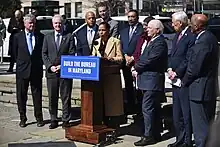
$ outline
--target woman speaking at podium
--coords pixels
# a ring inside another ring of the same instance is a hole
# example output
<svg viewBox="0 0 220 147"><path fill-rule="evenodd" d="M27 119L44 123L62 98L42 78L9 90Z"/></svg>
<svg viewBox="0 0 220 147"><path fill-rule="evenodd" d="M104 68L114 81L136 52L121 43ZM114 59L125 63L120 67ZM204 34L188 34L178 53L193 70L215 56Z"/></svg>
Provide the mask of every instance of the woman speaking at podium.
<svg viewBox="0 0 220 147"><path fill-rule="evenodd" d="M109 29L110 31L110 26L109 24L105 22L101 22L99 25L98 33L99 33L100 38L95 41L93 48L92 55L94 56L98 56L102 58L102 62L104 60L106 68L103 69L103 85L104 105L105 123L108 127L115 128L115 129L119 127L119 116L121 116L124 114L123 103L123 94L121 82L120 69L120 65L122 64L123 60L123 56L122 56L120 40L116 38L110 36Z"/></svg>

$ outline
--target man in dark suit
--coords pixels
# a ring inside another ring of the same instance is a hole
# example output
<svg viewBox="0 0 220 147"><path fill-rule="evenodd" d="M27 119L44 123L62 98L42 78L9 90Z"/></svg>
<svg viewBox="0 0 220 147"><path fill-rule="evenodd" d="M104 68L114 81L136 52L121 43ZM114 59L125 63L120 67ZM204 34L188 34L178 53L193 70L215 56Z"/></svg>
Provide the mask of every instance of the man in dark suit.
<svg viewBox="0 0 220 147"><path fill-rule="evenodd" d="M17 54L15 55L17 64L16 65L16 91L18 108L20 115L20 124L19 122L20 127L26 127L26 123L27 119L26 114L26 109L27 95L29 83L30 83L33 100L34 108L34 114L36 118L38 127L42 127L44 124L43 125L42 104L42 87L43 67L43 63L41 54L43 41L44 37L43 34L33 31L35 30L35 26L36 20L34 15L30 14L29 14L24 17L24 22L25 30L15 35L13 41L13 47Z"/></svg>
<svg viewBox="0 0 220 147"><path fill-rule="evenodd" d="M164 73L167 67L167 56L168 50L167 45L165 39L162 35L164 27L161 21L157 20L151 20L148 24L148 35L151 39L137 62L134 67L134 68L138 75L137 79L138 87L143 92L142 111L144 119L144 133L140 140L134 143L135 146L144 146L148 145L153 144L161 140L161 134L160 136L161 126L161 121L160 112L161 114L160 105L160 100L161 96L164 96L164 87L165 77Z"/></svg>
<svg viewBox="0 0 220 147"><path fill-rule="evenodd" d="M7 72L13 72L13 69L15 61L15 57L16 53L13 47L14 40L13 42L13 40L15 35L21 31L25 30L24 29L24 25L22 13L20 10L16 10L14 16L11 18L10 19L8 27L8 32L11 33L9 40L9 43L8 54L10 57L10 61L9 70L8 68Z"/></svg>
<svg viewBox="0 0 220 147"><path fill-rule="evenodd" d="M70 127L69 119L70 120L71 119L71 115L70 111L71 107L71 101L72 83L72 79L66 79L60 78L60 65L61 55L67 55L72 54L75 46L74 45L74 41L73 37L70 33L66 34L62 31L62 17L59 15L55 15L52 20L54 29L54 32L51 33L45 36L43 45L42 54L44 63L46 67L47 86L49 99L49 111L51 118L51 123L49 127L49 129L53 129L58 127L58 123L57 114L58 109L59 89L62 102L63 113L62 118L63 123L62 127L64 128L66 127Z"/></svg>
<svg viewBox="0 0 220 147"><path fill-rule="evenodd" d="M135 50L137 42L138 39L143 32L143 29L142 24L141 24L138 22L139 16L138 12L135 10L130 10L128 13L128 23L129 23L128 27L127 27L120 32L120 38L122 47L122 51L125 57L125 63L123 69L123 74L125 83L125 87L126 95L127 105L128 106L124 107L129 109L124 112L127 113L131 112L131 108L134 108L135 101L134 97L133 78L131 72L131 63L133 62L133 58L131 57Z"/></svg>
<svg viewBox="0 0 220 147"><path fill-rule="evenodd" d="M182 86L189 87L189 95L191 112L192 120L193 133L195 138L195 143L197 147L204 147L208 135L208 131L210 122L214 119L215 114L216 102L216 88L215 88L217 80L218 60L218 51L219 49L217 40L215 36L210 32L206 28L207 22L208 20L206 16L202 14L194 14L191 19L191 26L192 32L197 35L196 39L195 44L192 49L187 69L182 81Z"/></svg>
<svg viewBox="0 0 220 147"><path fill-rule="evenodd" d="M95 40L98 38L98 33L97 35L98 29L98 25L96 25L96 18L94 12L88 11L85 16L85 20L87 24L79 30L76 34L77 44L76 51L75 53L79 56L87 56L91 55L93 47L94 41Z"/></svg>
<svg viewBox="0 0 220 147"><path fill-rule="evenodd" d="M177 78L182 79L185 73L187 66L187 53L190 54L191 47L194 45L195 39L195 35L193 34L188 26L188 19L187 15L184 11L180 11L175 13L172 15L172 25L177 33L176 34L173 41L173 46L171 52L171 54L168 61L168 74L170 75L170 79L174 81ZM167 147L187 146L185 147L191 146L192 131L191 124L190 106L189 102L188 89L187 87L180 87L173 85L172 84L173 94L173 124L175 129L176 141L175 143L167 145L169 146Z"/></svg>
<svg viewBox="0 0 220 147"><path fill-rule="evenodd" d="M115 37L117 38L119 34L118 29L119 29L118 22L115 20L111 19L109 15L110 11L106 3L107 2L101 2L98 4L98 8L97 6L99 15L101 17L99 22L97 22L97 25L101 24L100 23L104 21L108 23L110 26L110 36Z"/></svg>
<svg viewBox="0 0 220 147"><path fill-rule="evenodd" d="M71 22L66 19L66 15L62 15L63 21L63 30L66 34L71 33L71 35L73 31L73 27L71 23Z"/></svg>

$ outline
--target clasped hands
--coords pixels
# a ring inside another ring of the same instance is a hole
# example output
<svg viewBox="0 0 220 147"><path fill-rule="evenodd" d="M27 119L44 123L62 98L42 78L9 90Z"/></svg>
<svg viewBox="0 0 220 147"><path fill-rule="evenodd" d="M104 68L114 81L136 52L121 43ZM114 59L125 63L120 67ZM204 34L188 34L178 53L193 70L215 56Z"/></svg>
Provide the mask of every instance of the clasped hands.
<svg viewBox="0 0 220 147"><path fill-rule="evenodd" d="M173 70L168 70L169 79L173 80L177 75L176 72L172 71Z"/></svg>
<svg viewBox="0 0 220 147"><path fill-rule="evenodd" d="M127 66L128 66L133 62L133 58L131 56L125 55L126 65Z"/></svg>
<svg viewBox="0 0 220 147"><path fill-rule="evenodd" d="M58 66L51 66L50 70L55 73L59 73L58 72L60 69L60 65L56 65Z"/></svg>

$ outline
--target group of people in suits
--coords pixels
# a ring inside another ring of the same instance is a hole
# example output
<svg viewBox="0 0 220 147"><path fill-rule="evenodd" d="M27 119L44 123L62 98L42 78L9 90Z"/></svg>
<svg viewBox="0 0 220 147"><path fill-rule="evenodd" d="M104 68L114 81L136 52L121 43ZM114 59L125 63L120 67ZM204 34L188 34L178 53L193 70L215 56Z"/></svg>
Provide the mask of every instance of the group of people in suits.
<svg viewBox="0 0 220 147"><path fill-rule="evenodd" d="M196 147L205 147L208 138L209 126L214 119L215 114L216 102L216 84L217 80L218 60L218 52L219 48L217 40L215 36L210 32L206 29L207 27L208 18L202 14L196 14L191 17L190 28L188 24L188 18L185 12L177 12L172 15L172 23L174 28L177 32L173 42L173 47L172 49L168 66L168 72L171 80L180 79L181 81L181 87L177 86L173 86L173 121L176 134L176 142L172 144L168 145L168 147L188 147L192 146L192 134L193 132Z"/></svg>
<svg viewBox="0 0 220 147"><path fill-rule="evenodd" d="M194 135L196 147L205 147L209 124L213 119L215 112L215 85L217 73L218 59L218 46L216 38L206 29L207 17L202 14L196 14L192 16L190 27L188 23L188 18L184 11L174 13L172 16L172 25L177 33L173 41L173 47L170 55L168 58L168 49L163 32L164 26L160 20L156 20L152 17L145 18L143 25L138 21L139 15L137 10L130 10L128 13L128 26L118 32L118 22L111 19L109 15L109 11L107 6L101 2L98 6L98 11L100 15L100 22L96 22L96 16L94 12L88 11L85 16L86 25L79 30L74 36L63 29L63 18L59 15L55 15L52 20L54 31L44 36L39 32L35 31L36 17L30 13L24 17L24 30L15 35L13 42L13 47L16 51L16 78L18 109L20 114L20 126L25 128L27 119L26 114L26 104L28 87L30 82L34 105L34 112L37 122L37 127L44 126L42 110L42 89L43 63L46 67L46 73L49 102L49 111L51 119L50 129L54 129L58 127L58 120L57 116L59 92L61 97L63 107L62 124L63 127L70 127L71 114L70 110L71 104L72 80L68 79L64 79L60 77L60 63L61 55L84 56L99 56L107 62L118 66L113 73L108 74L108 70L104 70L104 90L103 94L104 100L105 124L111 127L118 128L120 123L116 119L134 108L136 101L134 97L135 93L133 84L134 80L142 96L140 104L143 121L141 126L143 134L140 140L134 143L135 146L143 146L156 143L161 140L162 123L161 116L161 100L165 98L164 90L165 72L167 71L170 79L174 82L179 78L181 81L181 86L173 86L173 119L176 136L176 142L167 146L170 147L185 147L192 146L192 132ZM122 68L125 83L126 104L124 102L120 72ZM124 110L125 106L128 110Z"/></svg>

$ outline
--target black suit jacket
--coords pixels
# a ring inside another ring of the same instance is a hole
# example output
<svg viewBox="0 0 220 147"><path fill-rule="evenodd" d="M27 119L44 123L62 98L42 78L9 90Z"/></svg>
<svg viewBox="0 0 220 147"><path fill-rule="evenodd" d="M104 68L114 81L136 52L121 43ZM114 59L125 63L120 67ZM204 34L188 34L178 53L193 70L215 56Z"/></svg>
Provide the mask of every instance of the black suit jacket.
<svg viewBox="0 0 220 147"><path fill-rule="evenodd" d="M43 74L43 65L42 56L41 51L42 53L42 47L43 43L44 35L40 33L39 32L34 34L35 38L35 46L33 50L31 55L30 55L27 44L26 38L25 31L23 31L15 35L13 46L13 47L16 52L16 56L15 54L16 60L16 77L19 78L27 79L31 77L29 76L36 78L42 78Z"/></svg>
<svg viewBox="0 0 220 147"><path fill-rule="evenodd" d="M143 32L143 28L142 24L138 23L137 27L133 34L131 39L129 41L129 32L130 26L129 26L121 31L120 32L120 37L122 48L123 54L127 54L128 56L132 56L135 50L138 38L140 37Z"/></svg>
<svg viewBox="0 0 220 147"><path fill-rule="evenodd" d="M196 41L194 46L193 46L190 58L186 72L185 76L183 78L182 82L183 86L189 86L189 95L191 100L202 101L210 100L214 98L216 98L215 93L216 88L215 88L217 80L218 60L218 54L219 50L218 43L216 38L211 32L207 31L205 31Z"/></svg>
<svg viewBox="0 0 220 147"><path fill-rule="evenodd" d="M191 48L194 44L195 42L195 38L196 36L192 33L190 28L188 28L182 37L177 44L177 40L178 38L180 33L176 33L175 38L174 36L173 44L170 57L168 59L168 68L172 68L172 70L176 72L178 76L178 78L182 78L184 75L187 67L188 59L190 55Z"/></svg>
<svg viewBox="0 0 220 147"><path fill-rule="evenodd" d="M92 45L90 50L89 45L87 39L87 25L86 25L83 27L75 34L77 39L77 43L76 52L78 56L87 56L91 55L93 47L93 44ZM98 35L98 25L96 25L95 35L93 39L93 43L94 43L95 40L99 38Z"/></svg>
<svg viewBox="0 0 220 147"><path fill-rule="evenodd" d="M134 66L136 71L138 72L137 84L139 89L143 90L164 91L165 74L164 73L167 67L167 59L168 49L167 44L164 37L161 34L160 36L151 42L145 49L143 53L140 57L139 59Z"/></svg>
<svg viewBox="0 0 220 147"><path fill-rule="evenodd" d="M45 65L47 70L46 71L46 77L49 78L54 78L60 75L59 73L54 73L50 70L51 66L55 66L60 65L61 59L61 55L66 55L73 54L73 53L75 49L74 41L73 37L70 33L66 34L62 34L62 39L58 50L56 47L55 40L55 32L54 32L45 36L43 44L42 53L43 61Z"/></svg>

